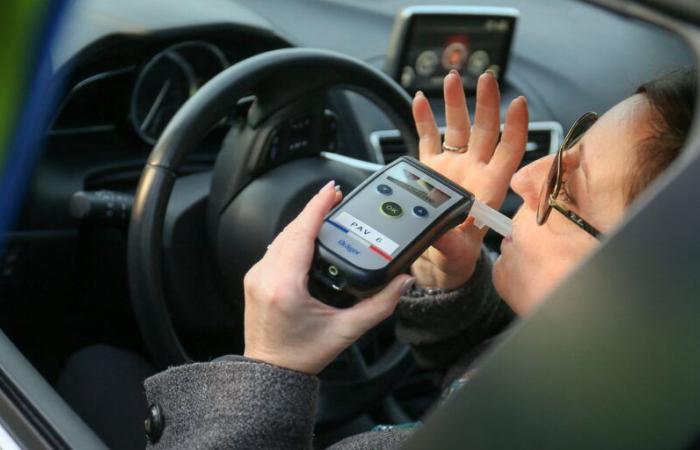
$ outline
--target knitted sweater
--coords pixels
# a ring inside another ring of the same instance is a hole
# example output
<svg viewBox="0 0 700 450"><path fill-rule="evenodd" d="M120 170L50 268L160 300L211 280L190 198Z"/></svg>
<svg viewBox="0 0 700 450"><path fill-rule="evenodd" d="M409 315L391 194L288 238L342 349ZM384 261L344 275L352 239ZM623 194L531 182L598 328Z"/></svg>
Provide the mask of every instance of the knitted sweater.
<svg viewBox="0 0 700 450"><path fill-rule="evenodd" d="M148 402L160 406L164 423L161 437L149 448L160 449L200 449L209 448L254 449L311 449L319 381L317 377L240 357L226 357L207 363L196 363L171 368L147 379L145 385ZM418 365L432 369L444 386L449 386L468 370L488 339L502 330L513 317L513 313L495 293L491 283L491 263L486 257L482 257L472 278L464 287L449 291L432 291L416 288L401 299L397 307L397 336L410 344ZM391 428L378 431L371 431L347 438L333 445L331 450L372 449L396 449L410 436L412 429Z"/></svg>

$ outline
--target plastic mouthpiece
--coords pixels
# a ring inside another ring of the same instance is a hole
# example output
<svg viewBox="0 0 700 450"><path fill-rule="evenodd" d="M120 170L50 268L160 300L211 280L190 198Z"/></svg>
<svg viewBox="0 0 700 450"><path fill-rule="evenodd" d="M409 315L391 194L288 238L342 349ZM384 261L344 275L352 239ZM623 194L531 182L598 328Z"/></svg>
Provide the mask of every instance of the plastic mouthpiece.
<svg viewBox="0 0 700 450"><path fill-rule="evenodd" d="M498 211L475 199L474 200L469 216L474 218L474 225L480 229L486 226L504 237L510 236L512 232L512 220Z"/></svg>

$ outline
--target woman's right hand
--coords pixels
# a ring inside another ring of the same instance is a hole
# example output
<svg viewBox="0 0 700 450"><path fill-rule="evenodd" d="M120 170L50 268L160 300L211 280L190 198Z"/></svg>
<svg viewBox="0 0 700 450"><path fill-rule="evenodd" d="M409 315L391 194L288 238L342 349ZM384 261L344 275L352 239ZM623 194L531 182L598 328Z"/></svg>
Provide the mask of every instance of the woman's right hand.
<svg viewBox="0 0 700 450"><path fill-rule="evenodd" d="M308 290L309 270L313 260L316 239L326 215L342 196L331 182L312 198L301 213L275 238L262 259L251 268L244 278L245 301L244 320L245 347L244 356L278 366L310 374L316 374L368 330L389 316L393 311L403 290L408 289L414 280L405 274L399 275L381 291L348 308L342 309L335 308L312 297Z"/></svg>
<svg viewBox="0 0 700 450"><path fill-rule="evenodd" d="M506 113L505 129L499 143L500 121L500 98L497 81L491 73L484 73L478 80L474 126L471 128L461 77L454 70L444 79L444 94L446 119L445 144L454 147L467 146L467 151L463 153L442 151L439 131L427 99L419 90L413 101L413 114L419 138L420 161L446 176L474 194L476 198L494 208L499 209L504 199L511 179L523 156L527 142L528 126L527 102L523 96L512 101ZM481 251L481 245L487 229L479 230L467 221L447 232L430 247L412 266L412 272L419 284L426 287L451 288L459 287L471 278Z"/></svg>

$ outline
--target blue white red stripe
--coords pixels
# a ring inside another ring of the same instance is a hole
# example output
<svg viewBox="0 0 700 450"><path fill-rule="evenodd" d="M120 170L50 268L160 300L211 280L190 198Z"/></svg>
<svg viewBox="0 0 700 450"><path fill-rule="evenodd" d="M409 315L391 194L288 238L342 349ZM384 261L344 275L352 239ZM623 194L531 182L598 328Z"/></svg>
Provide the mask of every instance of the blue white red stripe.
<svg viewBox="0 0 700 450"><path fill-rule="evenodd" d="M357 234L352 232L346 228L339 224L329 219L324 220L329 224L337 228L342 231L346 234L350 234L360 243L374 252L387 261L391 261L393 258L388 254L379 248L370 243Z"/></svg>

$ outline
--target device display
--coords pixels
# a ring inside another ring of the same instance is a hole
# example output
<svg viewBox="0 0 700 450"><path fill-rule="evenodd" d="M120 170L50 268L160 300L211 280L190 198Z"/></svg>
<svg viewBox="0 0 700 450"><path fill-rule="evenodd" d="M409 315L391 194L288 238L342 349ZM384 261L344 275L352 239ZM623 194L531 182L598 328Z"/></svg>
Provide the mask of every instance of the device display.
<svg viewBox="0 0 700 450"><path fill-rule="evenodd" d="M406 90L413 92L420 90L433 93L441 91L444 78L450 70L457 70L461 76L466 91L474 91L479 76L487 70L491 70L497 78L503 78L505 73L518 12L511 8L471 7L426 7L409 7L401 13L397 19L387 61L387 70Z"/></svg>
<svg viewBox="0 0 700 450"><path fill-rule="evenodd" d="M427 202L434 207L438 207L450 198L449 195L434 186L428 181L420 176L406 169L402 169L401 180L392 175L388 175L387 179L391 181L398 186L404 189L419 198Z"/></svg>
<svg viewBox="0 0 700 450"><path fill-rule="evenodd" d="M349 194L328 214L317 238L316 253L311 273L313 279L330 289L329 304L339 297L338 290L354 298L366 296L379 290L397 275L403 271L436 239L445 231L455 226L466 218L474 201L473 195L411 157L402 157L373 175Z"/></svg>

